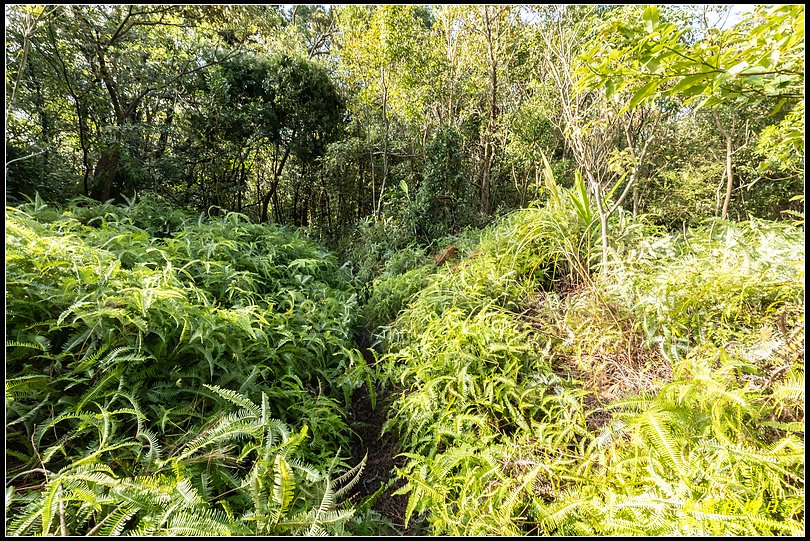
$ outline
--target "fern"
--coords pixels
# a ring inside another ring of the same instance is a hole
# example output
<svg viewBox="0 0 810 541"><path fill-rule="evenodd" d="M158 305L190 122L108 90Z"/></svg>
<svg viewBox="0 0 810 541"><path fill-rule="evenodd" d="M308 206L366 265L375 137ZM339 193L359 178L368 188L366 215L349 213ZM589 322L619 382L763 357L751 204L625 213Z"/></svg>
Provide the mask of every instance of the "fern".
<svg viewBox="0 0 810 541"><path fill-rule="evenodd" d="M296 233L277 226L253 224L240 214L195 217L145 199L121 207L78 200L60 209L38 201L7 210L7 532L13 535L255 535L349 533L375 517L368 497L356 512L350 504L367 462L341 458L340 450L354 445L346 411L360 385L392 398L385 430L401 447L398 494L407 495L406 522L421 522L437 535L779 535L804 533L803 247L799 231L766 222L716 223L674 235L619 213L613 217L613 273L599 274L592 204L577 178L572 191L547 180L553 201L509 215L485 230L454 239L462 252L478 255L438 269L421 247L386 253L383 245L371 246L354 280L334 257ZM378 362L367 364L353 345L357 328L373 333Z"/></svg>
<svg viewBox="0 0 810 541"><path fill-rule="evenodd" d="M25 489L9 502L8 515L16 533L53 533L62 528L62 513L68 533L249 533L241 518L254 504L242 485L252 469L261 474L277 455L288 462L296 490L284 513L294 514L314 505L314 486L323 483L322 458L334 456L351 435L338 401L350 384L332 385L358 355L351 342L355 302L347 275L338 269L335 258L291 231L247 222L239 216L199 220L147 198L122 207L82 200L66 203L64 211L41 204L7 209L8 351L7 407L9 411L7 454L13 462L10 487ZM80 470L104 463L115 465L115 473L80 474ZM307 433L314 437L311 445L300 445ZM163 519L167 507L179 519ZM288 295L296 300L291 306L281 306ZM234 399L244 411L230 412ZM312 411L310 420L298 415L299 411Z"/></svg>

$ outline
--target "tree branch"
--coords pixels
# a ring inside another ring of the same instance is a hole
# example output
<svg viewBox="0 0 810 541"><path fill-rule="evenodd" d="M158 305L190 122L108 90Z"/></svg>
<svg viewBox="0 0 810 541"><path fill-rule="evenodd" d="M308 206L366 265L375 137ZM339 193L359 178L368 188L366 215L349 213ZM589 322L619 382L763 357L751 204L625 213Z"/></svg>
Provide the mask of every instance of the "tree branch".
<svg viewBox="0 0 810 541"><path fill-rule="evenodd" d="M33 153L23 157L13 159L5 163L6 168L11 164L15 162L27 159L44 153L48 151L48 149L46 149L41 151Z"/></svg>

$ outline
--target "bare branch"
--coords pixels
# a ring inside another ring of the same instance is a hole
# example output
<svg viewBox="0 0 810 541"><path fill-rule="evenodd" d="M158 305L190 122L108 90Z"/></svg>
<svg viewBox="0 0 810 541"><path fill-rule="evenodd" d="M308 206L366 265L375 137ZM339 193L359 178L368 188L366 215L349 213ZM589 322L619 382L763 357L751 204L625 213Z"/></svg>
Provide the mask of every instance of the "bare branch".
<svg viewBox="0 0 810 541"><path fill-rule="evenodd" d="M36 152L22 157L13 159L5 163L6 168L11 164L15 162L31 158L38 155L42 154L48 151L48 149L47 149Z"/></svg>

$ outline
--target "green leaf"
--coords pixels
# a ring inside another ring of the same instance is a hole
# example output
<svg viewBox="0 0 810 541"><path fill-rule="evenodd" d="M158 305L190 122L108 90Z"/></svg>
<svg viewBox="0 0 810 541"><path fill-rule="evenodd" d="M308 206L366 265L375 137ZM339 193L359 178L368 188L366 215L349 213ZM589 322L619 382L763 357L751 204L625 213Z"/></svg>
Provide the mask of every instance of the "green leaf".
<svg viewBox="0 0 810 541"><path fill-rule="evenodd" d="M640 103L653 94L659 85L660 84L660 80L651 80L635 92L625 110L630 110L636 107Z"/></svg>
<svg viewBox="0 0 810 541"><path fill-rule="evenodd" d="M700 73L683 77L677 84L666 92L667 95L675 95L680 93L687 89L691 89L698 86L702 87L697 93L702 92L708 84L700 84L709 77L711 72L702 72Z"/></svg>
<svg viewBox="0 0 810 541"><path fill-rule="evenodd" d="M746 61L742 61L731 68L727 71L729 75L735 76L737 75L749 67L749 63Z"/></svg>
<svg viewBox="0 0 810 541"><path fill-rule="evenodd" d="M276 455L274 465L275 474L273 492L273 501L278 507L274 522L278 523L278 520L285 516L293 499L295 487L295 481L290 468L285 459L280 455Z"/></svg>
<svg viewBox="0 0 810 541"><path fill-rule="evenodd" d="M660 65L660 61L657 56L653 56L643 65L649 72L653 73L657 72Z"/></svg>
<svg viewBox="0 0 810 541"><path fill-rule="evenodd" d="M645 24L645 28L648 33L652 33L655 27L658 26L659 20L659 9L655 6L648 6L644 11L643 16L643 20Z"/></svg>
<svg viewBox="0 0 810 541"><path fill-rule="evenodd" d="M6 494L5 507L6 515L8 516L9 509L14 498L14 486L6 486Z"/></svg>
<svg viewBox="0 0 810 541"><path fill-rule="evenodd" d="M611 97L615 92L615 86L614 82L610 79L605 80L605 91L606 97Z"/></svg>

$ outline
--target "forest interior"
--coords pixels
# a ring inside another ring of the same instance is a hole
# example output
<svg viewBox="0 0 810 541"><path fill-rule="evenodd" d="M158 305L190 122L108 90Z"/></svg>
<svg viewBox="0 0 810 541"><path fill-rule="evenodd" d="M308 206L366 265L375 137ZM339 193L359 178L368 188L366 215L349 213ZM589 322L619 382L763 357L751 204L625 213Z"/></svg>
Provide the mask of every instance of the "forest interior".
<svg viewBox="0 0 810 541"><path fill-rule="evenodd" d="M6 5L5 408L5 535L138 535L569 536L804 536L804 240L804 5L723 6L705 5Z"/></svg>

